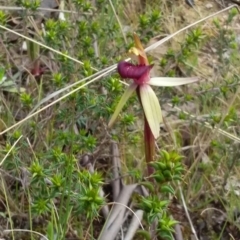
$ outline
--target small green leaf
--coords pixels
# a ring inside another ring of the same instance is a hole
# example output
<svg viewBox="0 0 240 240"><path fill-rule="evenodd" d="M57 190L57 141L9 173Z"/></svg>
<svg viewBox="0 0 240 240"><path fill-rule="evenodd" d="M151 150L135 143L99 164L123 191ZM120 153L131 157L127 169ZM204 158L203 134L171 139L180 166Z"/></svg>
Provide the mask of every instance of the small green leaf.
<svg viewBox="0 0 240 240"><path fill-rule="evenodd" d="M27 41L27 49L29 58L33 61L34 61L39 57L39 53L40 49L39 45L33 42L29 41Z"/></svg>
<svg viewBox="0 0 240 240"><path fill-rule="evenodd" d="M175 192L172 186L168 185L165 185L161 186L161 192L166 193L170 193L174 195L175 193Z"/></svg>
<svg viewBox="0 0 240 240"><path fill-rule="evenodd" d="M47 226L47 237L50 239L54 239L54 230L53 223L51 222L49 222Z"/></svg>
<svg viewBox="0 0 240 240"><path fill-rule="evenodd" d="M160 233L161 238L167 240L173 240L174 239L170 233Z"/></svg>
<svg viewBox="0 0 240 240"><path fill-rule="evenodd" d="M147 182L141 182L140 185L142 185L147 188L152 192L154 192L154 188L152 184L153 183Z"/></svg>
<svg viewBox="0 0 240 240"><path fill-rule="evenodd" d="M145 240L150 240L151 238L150 234L148 234L150 233L144 230L138 230L136 233L136 235L140 235L144 237Z"/></svg>
<svg viewBox="0 0 240 240"><path fill-rule="evenodd" d="M152 166L157 170L161 170L161 171L165 170L167 166L166 165L166 164L160 161L153 163L151 163L151 167Z"/></svg>
<svg viewBox="0 0 240 240"><path fill-rule="evenodd" d="M5 75L4 77L5 71L3 68L0 68L0 83L1 85L3 81L4 82L6 79Z"/></svg>
<svg viewBox="0 0 240 240"><path fill-rule="evenodd" d="M161 183L165 182L165 176L164 176L160 173L156 174L153 175L153 176L155 180L159 183Z"/></svg>
<svg viewBox="0 0 240 240"><path fill-rule="evenodd" d="M163 150L161 151L161 155L162 155L164 160L168 162L170 159L170 155L167 151Z"/></svg>

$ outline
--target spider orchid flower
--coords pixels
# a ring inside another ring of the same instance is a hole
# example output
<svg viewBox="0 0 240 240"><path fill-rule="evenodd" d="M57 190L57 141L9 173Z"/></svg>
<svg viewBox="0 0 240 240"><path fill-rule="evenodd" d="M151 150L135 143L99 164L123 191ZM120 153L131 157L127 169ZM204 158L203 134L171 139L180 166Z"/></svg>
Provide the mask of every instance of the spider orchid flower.
<svg viewBox="0 0 240 240"><path fill-rule="evenodd" d="M134 64L123 61L119 62L117 69L119 74L122 78L128 78L133 79L133 81L123 94L116 108L114 113L111 118L108 125L110 127L113 125L117 118L124 105L131 96L135 90L144 111L144 121L145 119L144 129L145 155L147 163L152 162L155 154L155 139L159 138L160 127L160 123L163 123L161 109L158 99L150 85L166 87L178 86L191 83L198 81L198 78L194 77L185 78L165 77L150 77L150 72L153 66L149 64L146 54L138 37L135 33L134 38L135 46L128 51L133 55L136 56L138 60L138 64Z"/></svg>

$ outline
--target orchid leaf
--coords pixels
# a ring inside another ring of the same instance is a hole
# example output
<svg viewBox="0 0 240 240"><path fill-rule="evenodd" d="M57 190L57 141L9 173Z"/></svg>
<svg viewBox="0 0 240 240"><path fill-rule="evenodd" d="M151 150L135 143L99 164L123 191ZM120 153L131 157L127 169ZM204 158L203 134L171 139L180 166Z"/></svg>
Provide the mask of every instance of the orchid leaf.
<svg viewBox="0 0 240 240"><path fill-rule="evenodd" d="M160 122L162 122L162 115L160 105L158 99L155 94L153 90L150 86L146 84L147 85L141 85L140 88L140 95L143 108L144 112L150 128L155 139L159 137L160 126Z"/></svg>
<svg viewBox="0 0 240 240"><path fill-rule="evenodd" d="M152 77L148 83L148 84L156 86L170 87L174 86L178 86L191 83L197 82L200 79L196 77L181 78L167 77Z"/></svg>
<svg viewBox="0 0 240 240"><path fill-rule="evenodd" d="M133 83L126 89L126 90L122 96L116 108L114 113L111 118L108 124L108 127L111 128L120 112L127 101L131 96L134 91L136 90L137 86L137 84Z"/></svg>

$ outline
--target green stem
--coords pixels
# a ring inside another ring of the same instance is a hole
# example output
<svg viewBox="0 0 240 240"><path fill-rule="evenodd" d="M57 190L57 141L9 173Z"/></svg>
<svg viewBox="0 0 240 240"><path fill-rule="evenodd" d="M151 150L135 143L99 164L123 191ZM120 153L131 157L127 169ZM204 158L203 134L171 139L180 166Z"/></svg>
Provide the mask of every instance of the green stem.
<svg viewBox="0 0 240 240"><path fill-rule="evenodd" d="M147 165L148 175L149 177L152 173L153 175L154 170L153 167L148 164L154 160L155 152L155 139L152 133L147 120L144 114L144 136L145 152L145 156Z"/></svg>

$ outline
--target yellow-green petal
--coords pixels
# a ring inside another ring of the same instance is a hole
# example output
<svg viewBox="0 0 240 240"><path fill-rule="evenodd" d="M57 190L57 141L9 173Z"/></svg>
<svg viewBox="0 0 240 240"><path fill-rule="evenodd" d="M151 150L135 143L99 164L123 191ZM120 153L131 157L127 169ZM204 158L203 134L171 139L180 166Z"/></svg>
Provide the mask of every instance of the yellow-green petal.
<svg viewBox="0 0 240 240"><path fill-rule="evenodd" d="M108 124L108 127L111 128L115 121L116 121L117 117L125 104L130 97L131 97L132 93L136 90L137 86L137 84L133 83L126 89L126 90L122 96L115 110L115 111L112 116Z"/></svg>
<svg viewBox="0 0 240 240"><path fill-rule="evenodd" d="M149 85L145 84L145 85L140 86L140 95L143 108L144 112L150 128L155 139L159 137L160 128L160 124L163 120L162 119L162 115L160 105L158 99L153 90Z"/></svg>
<svg viewBox="0 0 240 240"><path fill-rule="evenodd" d="M193 83L199 81L199 78L197 77L188 77L184 78L178 77L152 77L148 83L148 84L156 86L160 86L167 87L178 86Z"/></svg>

